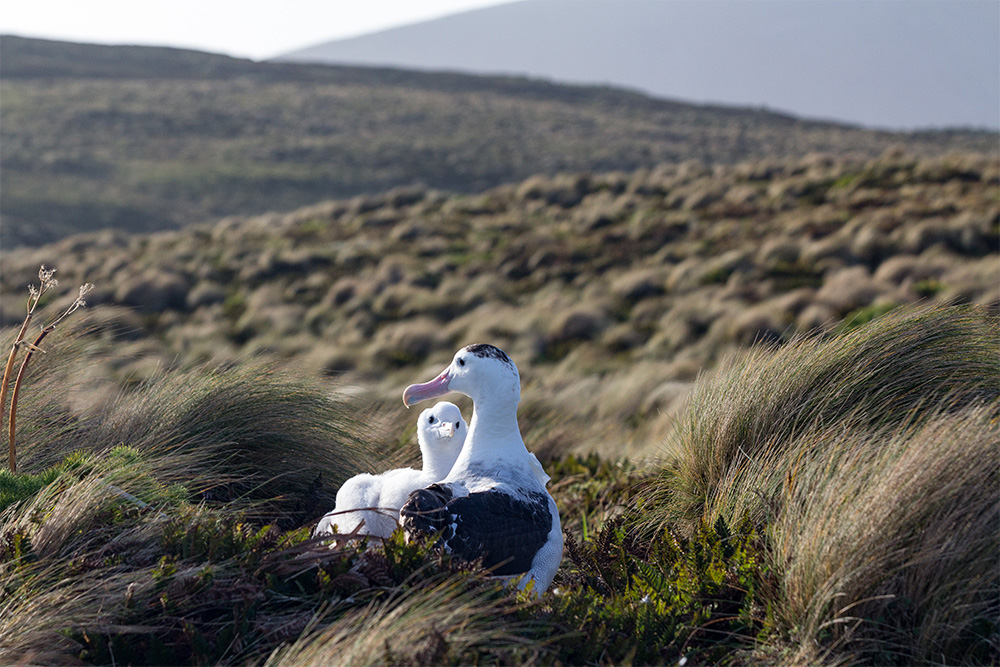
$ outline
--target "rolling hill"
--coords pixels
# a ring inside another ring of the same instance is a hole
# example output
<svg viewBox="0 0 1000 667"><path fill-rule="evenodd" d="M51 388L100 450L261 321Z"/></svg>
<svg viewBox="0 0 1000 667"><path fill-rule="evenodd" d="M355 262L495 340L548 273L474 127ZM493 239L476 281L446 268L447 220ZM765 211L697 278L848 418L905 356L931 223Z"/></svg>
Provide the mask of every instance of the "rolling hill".
<svg viewBox="0 0 1000 667"><path fill-rule="evenodd" d="M35 281L39 265L58 267L64 289L95 282L87 314L107 355L93 354L86 404L173 366L239 365L249 359L268 360L353 388L395 416L400 388L443 367L459 346L491 341L516 358L524 384L521 421L527 437L547 447L620 454L646 451L666 435L672 405L695 377L734 350L757 343L781 345L797 334L824 334L848 328L902 304L924 301L974 303L995 317L1000 307L1000 218L996 203L1000 171L994 158L971 154L921 158L899 152L872 159L823 156L747 162L709 169L693 161L647 170L539 176L472 195L451 195L424 188L400 188L376 195L327 201L289 213L230 217L215 224L150 235L103 232L4 254L0 269L0 322L11 328L23 319L25 286Z"/></svg>
<svg viewBox="0 0 1000 667"><path fill-rule="evenodd" d="M277 60L457 71L481 74L519 74L578 84L599 83L628 87L662 98L746 106L766 106L803 117L831 119L885 129L917 129L965 126L998 129L1000 119L1000 4L980 1L858 2L771 0L764 2L717 0L710 2L651 2L647 0L529 0L498 5L356 37L326 42L279 56Z"/></svg>
<svg viewBox="0 0 1000 667"><path fill-rule="evenodd" d="M610 87L565 86L519 77L486 77L386 69L255 62L177 49L81 45L4 36L0 40L0 132L1 246L4 250L51 241L73 233L109 228L134 232L176 229L226 216L290 210L326 199L371 194L405 185L468 194L540 174L638 169L695 159L708 166L815 152L875 156L897 144L916 155L938 155L956 150L992 151L998 135L987 132L888 133L800 119L759 109L687 105Z"/></svg>

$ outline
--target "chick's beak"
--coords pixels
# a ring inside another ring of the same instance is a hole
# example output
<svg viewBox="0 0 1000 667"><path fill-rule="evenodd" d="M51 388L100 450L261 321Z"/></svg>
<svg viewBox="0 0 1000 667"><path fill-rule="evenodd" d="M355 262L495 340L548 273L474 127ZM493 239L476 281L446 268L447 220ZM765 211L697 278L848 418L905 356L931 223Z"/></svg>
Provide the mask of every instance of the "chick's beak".
<svg viewBox="0 0 1000 667"><path fill-rule="evenodd" d="M456 426L455 422L443 421L438 427L438 431L439 437L445 438L449 438L453 437L456 431Z"/></svg>
<svg viewBox="0 0 1000 667"><path fill-rule="evenodd" d="M403 392L403 404L408 408L417 403L446 394L449 390L448 386L451 379L446 369L435 379L425 383L409 385Z"/></svg>

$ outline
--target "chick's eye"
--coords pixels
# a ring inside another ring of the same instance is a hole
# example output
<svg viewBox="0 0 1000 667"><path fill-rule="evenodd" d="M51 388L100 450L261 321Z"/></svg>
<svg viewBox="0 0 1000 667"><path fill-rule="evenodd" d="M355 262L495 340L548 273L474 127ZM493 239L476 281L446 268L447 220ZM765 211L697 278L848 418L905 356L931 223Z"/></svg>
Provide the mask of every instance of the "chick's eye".
<svg viewBox="0 0 1000 667"><path fill-rule="evenodd" d="M428 419L428 423L433 424L436 422L436 418L433 416L429 416Z"/></svg>

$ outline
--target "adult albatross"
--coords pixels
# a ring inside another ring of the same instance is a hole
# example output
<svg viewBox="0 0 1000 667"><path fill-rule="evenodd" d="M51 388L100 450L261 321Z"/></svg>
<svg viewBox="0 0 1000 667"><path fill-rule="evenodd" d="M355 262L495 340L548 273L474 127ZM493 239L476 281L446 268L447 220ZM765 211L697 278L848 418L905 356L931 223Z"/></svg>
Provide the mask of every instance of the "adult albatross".
<svg viewBox="0 0 1000 667"><path fill-rule="evenodd" d="M363 473L348 479L338 491L334 510L322 517L313 535L346 534L369 535L386 538L397 528L400 508L412 492L445 478L458 456L466 439L468 428L459 408L452 403L442 401L422 412L418 420L417 437L422 457L422 469L403 468L391 470L377 475Z"/></svg>
<svg viewBox="0 0 1000 667"><path fill-rule="evenodd" d="M464 394L473 400L474 408L466 443L448 476L439 482L412 493L399 512L406 537L441 533L440 542L446 550L466 560L481 559L496 576L519 577L518 588L522 589L532 580L535 594L541 594L550 584L561 561L563 544L559 514L555 502L544 486L548 476L539 475L521 437L517 422L517 407L520 397L520 381L516 366L502 350L489 344L474 344L459 350L448 367L431 382L407 386L403 394L403 402L407 407L452 391Z"/></svg>

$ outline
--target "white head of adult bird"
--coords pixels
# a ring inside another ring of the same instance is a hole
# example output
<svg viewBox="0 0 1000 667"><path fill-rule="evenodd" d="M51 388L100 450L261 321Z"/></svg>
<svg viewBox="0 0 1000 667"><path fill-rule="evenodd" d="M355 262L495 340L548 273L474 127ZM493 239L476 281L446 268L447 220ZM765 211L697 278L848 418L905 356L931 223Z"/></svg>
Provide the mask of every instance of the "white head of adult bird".
<svg viewBox="0 0 1000 667"><path fill-rule="evenodd" d="M518 587L523 588L532 580L535 594L541 594L550 584L562 559L563 541L558 510L552 496L546 491L544 471L539 475L521 437L517 421L517 407L520 397L520 381L516 366L502 350L489 344L476 344L459 349L448 368L430 382L408 386L402 395L406 407L454 391L470 397L475 404L467 441L449 474L441 482L414 492L399 511L406 537L441 532L439 545L466 560L481 558L495 575L519 578Z"/></svg>
<svg viewBox="0 0 1000 667"><path fill-rule="evenodd" d="M459 408L452 403L442 401L422 412L418 418L417 437L422 457L422 469L403 468L391 470L377 475L363 473L348 479L337 492L335 510L322 517L314 532L316 536L334 533L334 524L339 534L371 535L384 538L389 536L398 525L399 510L412 492L445 478L458 457L466 439L468 428Z"/></svg>

